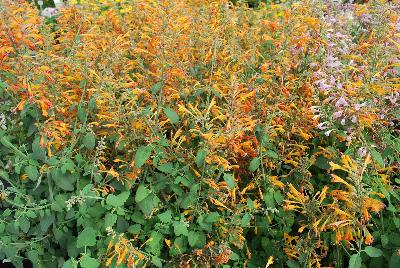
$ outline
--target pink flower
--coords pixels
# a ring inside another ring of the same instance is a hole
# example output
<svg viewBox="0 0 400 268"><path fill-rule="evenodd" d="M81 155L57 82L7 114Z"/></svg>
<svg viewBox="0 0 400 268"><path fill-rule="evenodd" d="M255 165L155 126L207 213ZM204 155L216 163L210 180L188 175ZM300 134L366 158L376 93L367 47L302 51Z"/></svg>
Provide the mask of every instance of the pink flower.
<svg viewBox="0 0 400 268"><path fill-rule="evenodd" d="M345 106L348 106L348 102L342 97L338 98L340 99L335 103L335 105L337 108Z"/></svg>

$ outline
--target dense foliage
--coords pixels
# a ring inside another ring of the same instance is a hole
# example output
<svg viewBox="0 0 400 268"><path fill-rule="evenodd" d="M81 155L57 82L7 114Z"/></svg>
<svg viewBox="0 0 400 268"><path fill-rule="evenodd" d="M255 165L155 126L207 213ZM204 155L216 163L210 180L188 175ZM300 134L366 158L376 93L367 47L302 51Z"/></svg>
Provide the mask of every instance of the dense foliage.
<svg viewBox="0 0 400 268"><path fill-rule="evenodd" d="M345 4L333 1L309 0L279 4L260 4L252 10L240 2L197 0L157 0L84 1L64 7L56 17L42 18L35 7L23 1L0 0L0 260L22 267L23 260L29 260L36 267L143 267L356 267L400 267L400 165L399 110L400 100L400 6L398 1L371 1L366 4Z"/></svg>

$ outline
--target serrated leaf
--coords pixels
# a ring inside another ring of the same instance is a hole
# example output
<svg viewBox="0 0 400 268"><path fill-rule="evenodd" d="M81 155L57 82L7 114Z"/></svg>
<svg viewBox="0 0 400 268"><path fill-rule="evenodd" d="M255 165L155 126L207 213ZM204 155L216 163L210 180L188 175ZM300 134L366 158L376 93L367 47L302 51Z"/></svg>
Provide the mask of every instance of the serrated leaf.
<svg viewBox="0 0 400 268"><path fill-rule="evenodd" d="M117 216L117 215L111 213L107 213L109 214L106 214L104 222L104 226L105 228L114 226L116 222L118 217Z"/></svg>
<svg viewBox="0 0 400 268"><path fill-rule="evenodd" d="M378 257L382 256L383 253L382 250L371 246L367 246L364 250L368 256L373 257Z"/></svg>
<svg viewBox="0 0 400 268"><path fill-rule="evenodd" d="M172 109L168 107L164 107L166 108L163 108L163 110L165 114L172 123L175 124L179 123L179 121L180 119L178 114Z"/></svg>
<svg viewBox="0 0 400 268"><path fill-rule="evenodd" d="M95 148L96 138L95 140L95 135L92 133L86 133L84 137L83 138L83 144L87 149L92 150Z"/></svg>
<svg viewBox="0 0 400 268"><path fill-rule="evenodd" d="M235 183L233 175L229 173L225 173L224 176L224 181L226 182L228 189L232 190L235 186Z"/></svg>
<svg viewBox="0 0 400 268"><path fill-rule="evenodd" d="M135 166L138 168L142 167L146 161L147 161L151 154L152 150L153 149L149 146L142 146L138 148L135 155Z"/></svg>
<svg viewBox="0 0 400 268"><path fill-rule="evenodd" d="M19 220L19 226L24 233L27 233L29 231L30 227L30 221L25 217L20 217Z"/></svg>
<svg viewBox="0 0 400 268"><path fill-rule="evenodd" d="M77 248L81 248L85 246L94 246L96 243L96 232L93 228L89 227L87 227L81 232L80 232L77 238Z"/></svg>
<svg viewBox="0 0 400 268"><path fill-rule="evenodd" d="M144 200L150 193L150 190L146 188L143 184L140 184L136 192L135 197L135 202L139 203L140 202Z"/></svg>
<svg viewBox="0 0 400 268"><path fill-rule="evenodd" d="M170 210L168 210L156 216L160 219L161 222L167 223L171 222L172 218L172 214Z"/></svg>
<svg viewBox="0 0 400 268"><path fill-rule="evenodd" d="M115 207L119 207L123 206L125 202L126 202L129 197L130 193L129 191L126 191L116 196L112 194L109 194L107 197L106 201L108 205Z"/></svg>
<svg viewBox="0 0 400 268"><path fill-rule="evenodd" d="M154 231L151 234L147 244L148 249L150 252L151 253L157 256L161 254L160 253L162 246L162 242L163 236L161 233Z"/></svg>
<svg viewBox="0 0 400 268"><path fill-rule="evenodd" d="M173 164L169 162L167 163L165 163L158 166L157 169L164 173L169 174L173 171Z"/></svg>
<svg viewBox="0 0 400 268"><path fill-rule="evenodd" d="M195 231L189 231L188 236L188 241L190 246L192 247L196 246L196 245L199 240L199 233Z"/></svg>
<svg viewBox="0 0 400 268"><path fill-rule="evenodd" d="M182 235L187 236L188 236L188 231L187 227L184 222L179 221L175 221L173 224L174 230L175 235L178 236Z"/></svg>
<svg viewBox="0 0 400 268"><path fill-rule="evenodd" d="M99 267L99 261L93 258L88 255L85 255L81 258L80 263L81 267L84 268L95 268Z"/></svg>
<svg viewBox="0 0 400 268"><path fill-rule="evenodd" d="M38 169L35 166L31 165L30 165L25 168L25 172L28 176L28 178L34 181L36 181L38 179L39 175Z"/></svg>
<svg viewBox="0 0 400 268"><path fill-rule="evenodd" d="M254 157L250 163L249 170L252 172L256 171L259 167L261 163L261 161L259 157L256 157L255 159Z"/></svg>

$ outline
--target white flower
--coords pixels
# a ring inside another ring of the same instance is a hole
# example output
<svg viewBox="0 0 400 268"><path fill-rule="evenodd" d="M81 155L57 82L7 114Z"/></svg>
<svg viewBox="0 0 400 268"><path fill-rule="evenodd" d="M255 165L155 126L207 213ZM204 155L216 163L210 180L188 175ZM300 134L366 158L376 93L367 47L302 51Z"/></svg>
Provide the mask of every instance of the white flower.
<svg viewBox="0 0 400 268"><path fill-rule="evenodd" d="M0 115L0 128L4 130L8 129L7 128L6 123L6 118L4 114L2 112Z"/></svg>
<svg viewBox="0 0 400 268"><path fill-rule="evenodd" d="M333 130L332 128L331 130L327 131L324 133L326 136L330 136L330 134Z"/></svg>

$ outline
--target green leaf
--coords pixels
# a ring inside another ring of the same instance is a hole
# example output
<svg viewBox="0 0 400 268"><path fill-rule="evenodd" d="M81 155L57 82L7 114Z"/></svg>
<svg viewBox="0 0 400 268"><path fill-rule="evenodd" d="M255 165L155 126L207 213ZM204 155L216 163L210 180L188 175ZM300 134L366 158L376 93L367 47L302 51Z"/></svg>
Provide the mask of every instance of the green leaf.
<svg viewBox="0 0 400 268"><path fill-rule="evenodd" d="M171 222L172 218L172 214L170 210L168 210L162 213L157 216L160 220L162 222L167 223Z"/></svg>
<svg viewBox="0 0 400 268"><path fill-rule="evenodd" d="M78 235L77 240L77 248L81 248L85 246L94 246L96 243L96 232L93 228L89 227L87 227Z"/></svg>
<svg viewBox="0 0 400 268"><path fill-rule="evenodd" d="M367 246L364 250L368 256L373 257L378 257L382 256L383 253L382 250L371 246Z"/></svg>
<svg viewBox="0 0 400 268"><path fill-rule="evenodd" d="M106 201L108 205L115 207L119 207L123 206L125 202L126 202L129 197L130 193L129 191L126 191L116 196L112 194L109 194L107 197Z"/></svg>
<svg viewBox="0 0 400 268"><path fill-rule="evenodd" d="M139 234L141 231L141 225L139 224L133 224L135 225L131 225L128 229L128 232L132 234Z"/></svg>
<svg viewBox="0 0 400 268"><path fill-rule="evenodd" d="M116 224L117 219L117 215L111 213L107 213L109 214L106 214L104 222L104 226L105 228L114 226L115 222Z"/></svg>
<svg viewBox="0 0 400 268"><path fill-rule="evenodd" d="M279 155L274 151L270 150L267 150L265 154L266 156L277 160L279 159Z"/></svg>
<svg viewBox="0 0 400 268"><path fill-rule="evenodd" d="M150 194L150 190L146 188L143 184L140 184L136 192L135 199L136 202L138 203L142 201Z"/></svg>
<svg viewBox="0 0 400 268"><path fill-rule="evenodd" d="M174 232L176 236L185 235L183 236L188 236L188 231L187 227L185 223L180 221L176 221L173 223L174 231Z"/></svg>
<svg viewBox="0 0 400 268"><path fill-rule="evenodd" d="M376 161L377 161L380 166L383 167L384 167L384 161L381 154L373 148L370 149L370 150L372 158Z"/></svg>
<svg viewBox="0 0 400 268"><path fill-rule="evenodd" d="M256 157L255 159L254 157L250 163L249 170L252 172L256 171L259 167L261 163L261 161L259 157Z"/></svg>
<svg viewBox="0 0 400 268"><path fill-rule="evenodd" d="M84 268L95 268L99 267L99 261L93 258L88 255L85 255L81 258L80 263L81 267Z"/></svg>
<svg viewBox="0 0 400 268"><path fill-rule="evenodd" d="M196 246L196 245L199 240L199 233L195 231L189 231L188 236L188 241L190 246L192 247Z"/></svg>
<svg viewBox="0 0 400 268"><path fill-rule="evenodd" d="M225 173L224 176L224 181L226 182L228 189L232 190L235 186L235 183L233 175L229 173Z"/></svg>
<svg viewBox="0 0 400 268"><path fill-rule="evenodd" d="M78 266L76 260L72 258L64 262L63 266L61 267L64 268L76 268Z"/></svg>
<svg viewBox="0 0 400 268"><path fill-rule="evenodd" d="M40 145L40 139L39 137L35 138L35 139L32 144L32 150L33 154L32 155L34 159L39 160L45 160L46 156L46 150L42 147Z"/></svg>
<svg viewBox="0 0 400 268"><path fill-rule="evenodd" d="M19 225L21 229L24 233L27 233L29 231L30 227L30 221L25 217L20 217L19 220Z"/></svg>
<svg viewBox="0 0 400 268"><path fill-rule="evenodd" d="M32 165L30 165L25 168L25 173L29 176L27 177L33 181L36 181L38 179L39 175L38 169L34 166Z"/></svg>
<svg viewBox="0 0 400 268"><path fill-rule="evenodd" d="M153 85L153 87L151 89L152 94L154 95L158 93L162 87L163 83L161 81Z"/></svg>
<svg viewBox="0 0 400 268"><path fill-rule="evenodd" d="M161 259L156 256L153 256L151 260L152 263L157 267L162 267L162 264Z"/></svg>
<svg viewBox="0 0 400 268"><path fill-rule="evenodd" d="M145 216L150 216L152 212L155 205L154 202L155 204L153 197L150 195L145 198L145 199L138 203L138 206L141 211L142 211Z"/></svg>
<svg viewBox="0 0 400 268"><path fill-rule="evenodd" d="M78 112L78 118L82 123L86 123L87 119L87 115L85 107L83 105L79 105L77 111L78 109L77 114Z"/></svg>
<svg viewBox="0 0 400 268"><path fill-rule="evenodd" d="M68 172L65 174L62 173L61 169L55 168L57 169L52 169L50 173L53 180L58 187L66 191L73 191L74 189L74 185L72 184L76 181L76 177L73 175L68 173Z"/></svg>
<svg viewBox="0 0 400 268"><path fill-rule="evenodd" d="M136 152L135 157L135 166L138 168L142 167L146 161L147 161L151 154L152 150L153 149L149 146L140 146Z"/></svg>
<svg viewBox="0 0 400 268"><path fill-rule="evenodd" d="M280 204L284 201L284 197L283 196L279 190L275 190L273 194L273 196L275 200L278 204Z"/></svg>
<svg viewBox="0 0 400 268"><path fill-rule="evenodd" d="M362 263L362 260L360 254L356 253L358 254L354 254L350 257L349 264L348 268L360 268Z"/></svg>
<svg viewBox="0 0 400 268"><path fill-rule="evenodd" d="M165 163L158 166L157 169L160 170L160 171L165 173L168 174L172 173L173 169L173 164L169 162L167 163Z"/></svg>
<svg viewBox="0 0 400 268"><path fill-rule="evenodd" d="M206 214L205 222L209 223L213 223L218 221L220 218L220 216L218 212L213 212L209 213L207 216Z"/></svg>
<svg viewBox="0 0 400 268"><path fill-rule="evenodd" d="M241 226L244 227L246 227L250 222L252 218L251 214L247 213L242 217L241 224Z"/></svg>
<svg viewBox="0 0 400 268"><path fill-rule="evenodd" d="M196 155L196 159L195 159L197 167L200 168L202 167L205 161L206 155L207 155L207 151L202 149L201 149L199 150L198 150Z"/></svg>
<svg viewBox="0 0 400 268"><path fill-rule="evenodd" d="M0 222L0 234L2 234L4 232L5 228L5 224L2 222Z"/></svg>
<svg viewBox="0 0 400 268"><path fill-rule="evenodd" d="M172 109L168 107L164 107L166 108L163 108L163 110L165 114L170 120L173 124L175 124L179 123L179 115Z"/></svg>
<svg viewBox="0 0 400 268"><path fill-rule="evenodd" d="M95 135L93 133L89 132L88 134L87 132L83 138L83 144L87 149L92 150L95 148L95 140L96 142Z"/></svg>
<svg viewBox="0 0 400 268"><path fill-rule="evenodd" d="M156 231L153 231L150 236L149 242L147 243L147 247L150 252L151 253L157 256L161 254L160 253L162 246L163 235L160 233Z"/></svg>

